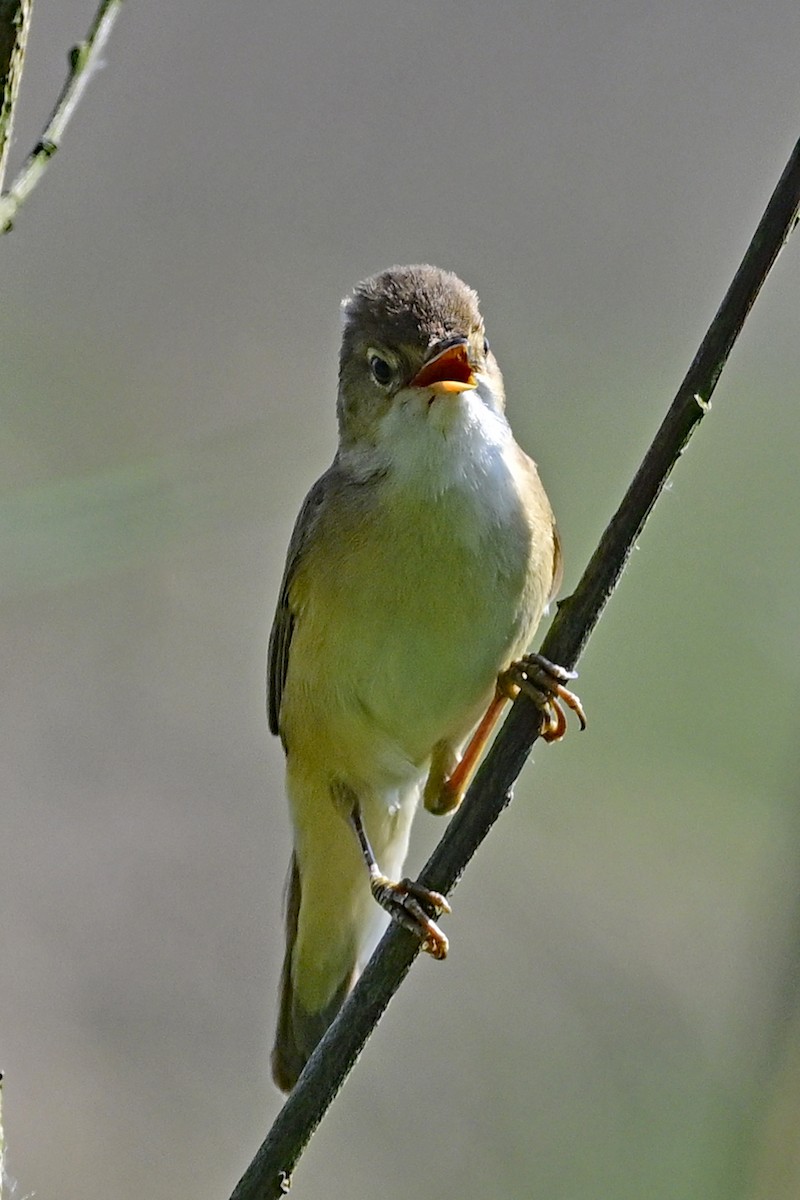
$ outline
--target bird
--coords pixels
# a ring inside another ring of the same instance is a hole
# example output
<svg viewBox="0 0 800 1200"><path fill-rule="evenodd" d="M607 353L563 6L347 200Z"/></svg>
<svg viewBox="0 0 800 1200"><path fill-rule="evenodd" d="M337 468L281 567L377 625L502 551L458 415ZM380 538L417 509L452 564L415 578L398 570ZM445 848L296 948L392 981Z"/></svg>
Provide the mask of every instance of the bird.
<svg viewBox="0 0 800 1200"><path fill-rule="evenodd" d="M561 548L552 509L534 463L518 445L506 417L503 378L489 343L476 292L450 271L425 264L389 268L363 281L343 301L337 401L338 445L332 464L312 487L300 509L289 545L268 648L267 699L269 729L282 741L294 842L285 898L285 947L271 1072L279 1089L289 1091L351 990L382 912L414 932L430 955L444 959L449 945L438 919L450 909L445 897L401 876L418 799L435 815L456 809L504 703L524 689L542 710L543 736L556 741L567 726L562 701L586 723L579 699L565 686L574 675L526 651L562 577Z"/></svg>

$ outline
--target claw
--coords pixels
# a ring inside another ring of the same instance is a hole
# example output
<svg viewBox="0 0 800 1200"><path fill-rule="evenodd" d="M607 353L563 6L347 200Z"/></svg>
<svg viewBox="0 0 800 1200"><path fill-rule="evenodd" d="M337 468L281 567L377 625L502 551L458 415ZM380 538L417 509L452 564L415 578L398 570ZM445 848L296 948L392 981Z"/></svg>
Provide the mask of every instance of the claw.
<svg viewBox="0 0 800 1200"><path fill-rule="evenodd" d="M544 721L541 732L542 739L549 742L560 740L566 732L567 720L563 705L569 708L577 715L582 730L586 727L586 717L580 699L564 685L577 676L576 672L567 670L536 653L532 653L511 664L499 677L499 685L512 701L522 690L544 714Z"/></svg>
<svg viewBox="0 0 800 1200"><path fill-rule="evenodd" d="M430 908L435 914L450 913L451 909L445 897L409 879L394 882L376 873L371 879L370 884L374 898L389 914L393 920L416 935L420 940L422 949L437 959L444 959L448 952L449 944L446 936L425 909Z"/></svg>

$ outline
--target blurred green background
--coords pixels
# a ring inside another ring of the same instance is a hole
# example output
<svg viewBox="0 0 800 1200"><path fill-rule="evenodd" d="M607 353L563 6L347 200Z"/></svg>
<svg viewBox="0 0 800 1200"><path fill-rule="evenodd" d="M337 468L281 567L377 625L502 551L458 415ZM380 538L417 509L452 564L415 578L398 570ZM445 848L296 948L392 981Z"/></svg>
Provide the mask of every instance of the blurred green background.
<svg viewBox="0 0 800 1200"><path fill-rule="evenodd" d="M279 747L264 729L264 650L287 539L302 496L333 455L339 299L360 277L395 262L432 260L476 286L506 380L516 435L538 461L563 529L569 587L574 585L709 323L800 129L800 8L795 0L438 3L145 1L125 6L106 57L48 175L0 246L2 313L0 544L3 648L0 1033L10 1174L39 1200L225 1199L281 1104L267 1073L281 951L281 890L290 847ZM800 1038L797 1034L800 630L798 236L780 259L722 379L710 414L664 496L580 667L589 731L536 753L515 800L456 892L448 963L418 962L294 1176L297 1200L507 1197L559 1200L791 1200L800 1190ZM66 49L87 30L96 0L37 0L11 172L37 137L64 74ZM410 867L419 866L443 827L421 814Z"/></svg>

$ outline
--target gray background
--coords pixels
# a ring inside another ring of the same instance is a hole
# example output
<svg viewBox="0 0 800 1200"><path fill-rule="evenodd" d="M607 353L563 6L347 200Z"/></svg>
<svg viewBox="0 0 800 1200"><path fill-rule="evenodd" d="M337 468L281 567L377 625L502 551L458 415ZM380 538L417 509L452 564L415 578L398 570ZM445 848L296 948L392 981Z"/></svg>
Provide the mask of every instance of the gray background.
<svg viewBox="0 0 800 1200"><path fill-rule="evenodd" d="M280 896L289 849L280 753L263 720L264 650L287 537L302 496L333 454L338 301L358 278L394 262L434 260L478 288L519 441L537 458L560 520L572 587L696 349L800 130L800 8L795 0L438 3L145 1L126 5L99 73L43 183L2 245L1 629L3 658L0 1032L10 1173L39 1200L224 1199L280 1106L267 1067L281 949ZM787 1176L800 1141L793 1020L797 974L798 429L800 242L780 259L718 389L712 413L679 468L581 665L590 730L536 754L506 815L456 892L448 963L419 962L297 1171L293 1195L303 1198L535 1197L539 1200L674 1200L797 1196ZM87 30L95 0L37 0L12 169L35 140L64 75L64 51ZM442 826L420 816L411 863L418 867Z"/></svg>

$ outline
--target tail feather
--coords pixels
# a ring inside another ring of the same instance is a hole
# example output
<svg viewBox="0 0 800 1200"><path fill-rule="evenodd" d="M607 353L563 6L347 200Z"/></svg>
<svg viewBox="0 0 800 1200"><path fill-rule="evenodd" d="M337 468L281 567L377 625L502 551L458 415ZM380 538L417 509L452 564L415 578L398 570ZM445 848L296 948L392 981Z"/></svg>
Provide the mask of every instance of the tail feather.
<svg viewBox="0 0 800 1200"><path fill-rule="evenodd" d="M271 1058L272 1073L276 1085L284 1092L290 1091L316 1046L337 1014L351 988L355 972L355 962L346 972L340 985L326 1005L320 1011L308 1011L299 1003L292 981L292 965L293 949L296 941L301 897L301 883L295 856L291 861L286 900L286 946L280 984L279 1011L275 1041Z"/></svg>

